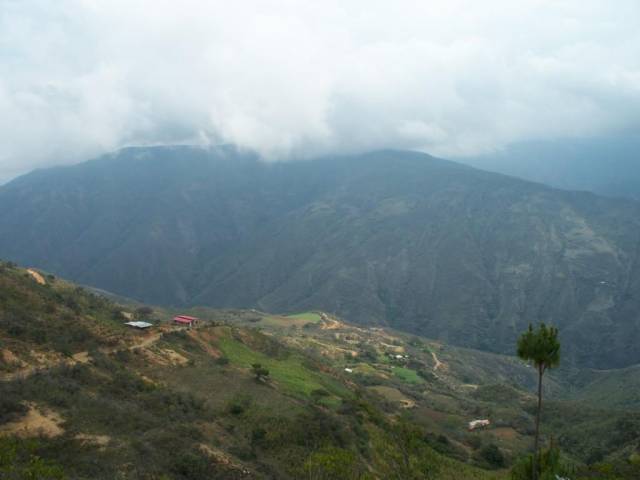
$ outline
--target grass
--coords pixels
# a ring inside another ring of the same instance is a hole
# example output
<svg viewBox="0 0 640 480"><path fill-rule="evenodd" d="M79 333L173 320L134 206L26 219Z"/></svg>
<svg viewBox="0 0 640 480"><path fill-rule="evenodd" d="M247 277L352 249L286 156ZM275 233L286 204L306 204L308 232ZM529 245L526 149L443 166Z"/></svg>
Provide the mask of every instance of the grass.
<svg viewBox="0 0 640 480"><path fill-rule="evenodd" d="M319 314L314 312L305 312L291 315L287 315L286 318L295 319L299 319L304 321L307 322L317 323L321 321L321 318Z"/></svg>
<svg viewBox="0 0 640 480"><path fill-rule="evenodd" d="M413 384L417 384L424 383L424 380L418 375L416 371L403 367L395 367L393 370L395 376L407 383Z"/></svg>
<svg viewBox="0 0 640 480"><path fill-rule="evenodd" d="M219 347L223 353L233 364L245 368L250 368L252 364L259 363L270 371L269 377L279 384L290 393L307 397L316 389L327 389L334 397L350 397L348 390L331 378L309 369L303 363L303 359L297 355L293 354L284 359L276 359L251 349L242 343L232 338L224 337L219 340Z"/></svg>

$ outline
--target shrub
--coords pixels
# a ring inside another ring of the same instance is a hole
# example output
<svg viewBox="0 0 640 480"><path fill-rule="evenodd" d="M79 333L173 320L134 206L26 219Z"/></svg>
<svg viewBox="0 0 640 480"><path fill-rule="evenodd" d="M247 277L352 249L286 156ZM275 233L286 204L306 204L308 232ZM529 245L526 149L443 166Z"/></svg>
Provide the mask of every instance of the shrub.
<svg viewBox="0 0 640 480"><path fill-rule="evenodd" d="M20 400L19 396L14 396L4 392L0 398L0 424L9 422L26 414L28 409Z"/></svg>
<svg viewBox="0 0 640 480"><path fill-rule="evenodd" d="M251 397L247 395L237 395L228 402L226 409L229 413L236 416L242 414L250 408L252 401Z"/></svg>
<svg viewBox="0 0 640 480"><path fill-rule="evenodd" d="M494 444L490 444L485 446L481 449L479 453L481 458L489 465L494 468L500 468L504 467L505 463L505 458L503 454L499 448Z"/></svg>
<svg viewBox="0 0 640 480"><path fill-rule="evenodd" d="M260 363L256 363L252 364L252 371L255 376L256 381L265 381L269 375L269 370L261 365Z"/></svg>

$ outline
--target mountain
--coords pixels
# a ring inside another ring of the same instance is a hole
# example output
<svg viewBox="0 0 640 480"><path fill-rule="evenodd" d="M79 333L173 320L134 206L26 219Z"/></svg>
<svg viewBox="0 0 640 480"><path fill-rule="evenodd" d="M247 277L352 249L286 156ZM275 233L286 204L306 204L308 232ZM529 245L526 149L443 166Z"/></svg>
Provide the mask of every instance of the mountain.
<svg viewBox="0 0 640 480"><path fill-rule="evenodd" d="M556 187L573 190L584 190L607 196L640 199L640 135L625 135L613 137L601 137L520 142L512 144L497 152L471 157L460 158L459 161L475 167L543 183Z"/></svg>
<svg viewBox="0 0 640 480"><path fill-rule="evenodd" d="M403 470L413 478L424 478L425 466L433 480L450 480L462 473L466 479L498 479L499 475L464 463L479 463L468 455L457 460L436 451L437 443L423 426L395 427L394 415L402 409L397 405L382 411L384 401L351 381L337 366L253 329L231 326L225 320L257 317L251 312L208 312L199 328L190 330L170 324L170 314L162 309L146 310L144 319L154 326L143 332L124 326L125 317L140 314L129 305L118 304L54 277L0 263L0 477L4 479L111 479L115 478L197 480L226 479L365 478L390 478L385 472L396 470L399 451L393 444L404 439L410 446L411 465ZM268 368L266 380L257 381L252 371L252 362ZM459 436L467 432L459 427Z"/></svg>
<svg viewBox="0 0 640 480"><path fill-rule="evenodd" d="M561 327L564 361L584 367L605 368L624 367L640 363L640 276L638 257L640 233L640 207L633 201L604 198L589 193L563 191L412 152L387 151L285 163L264 163L254 155L227 146L208 150L188 147L130 148L77 166L35 171L0 188L0 256L145 302L167 305L259 308L265 311L291 312L320 309L364 325L387 325L458 345L511 354L516 336L531 322L548 321Z"/></svg>
<svg viewBox="0 0 640 480"><path fill-rule="evenodd" d="M441 480L510 478L507 468L528 452L533 440L536 372L515 358L456 347L390 329L358 327L325 312L313 311L292 315L276 315L253 310L221 310L202 307L179 311L200 317L201 323L191 330L170 323L177 310L115 302L52 275L0 261L0 477L10 479L36 478L59 479L165 478L179 480L320 478L324 479L407 478ZM626 460L637 451L640 399L628 397L627 410L616 410L608 400L593 396L594 372L576 370L571 384L560 374L550 373L545 380L546 402L542 430L546 438L552 437L577 467L575 479L598 478L597 472L627 472L616 479L637 479L638 468ZM479 417L491 419L488 428L468 432L468 422ZM147 330L135 330L123 324L132 316L152 324ZM267 369L266 378L256 379L254 363ZM605 463L590 468L583 464L594 460Z"/></svg>

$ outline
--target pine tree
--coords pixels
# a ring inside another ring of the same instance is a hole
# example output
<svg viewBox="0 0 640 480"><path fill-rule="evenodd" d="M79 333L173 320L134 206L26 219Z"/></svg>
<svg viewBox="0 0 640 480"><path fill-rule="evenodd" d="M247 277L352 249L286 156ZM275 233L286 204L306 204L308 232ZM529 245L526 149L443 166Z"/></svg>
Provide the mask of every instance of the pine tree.
<svg viewBox="0 0 640 480"><path fill-rule="evenodd" d="M522 359L531 362L536 368L538 372L538 401L536 417L534 448L533 479L537 480L539 467L539 430L542 405L542 384L543 376L546 370L558 366L560 361L560 344L558 338L558 329L541 323L536 331L530 323L528 330L522 334L518 341L517 350L518 356Z"/></svg>

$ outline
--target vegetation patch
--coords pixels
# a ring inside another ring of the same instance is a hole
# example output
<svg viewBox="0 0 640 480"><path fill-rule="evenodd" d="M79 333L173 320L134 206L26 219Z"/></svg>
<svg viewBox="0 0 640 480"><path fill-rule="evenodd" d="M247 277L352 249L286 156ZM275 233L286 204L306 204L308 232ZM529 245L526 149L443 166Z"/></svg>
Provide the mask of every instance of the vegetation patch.
<svg viewBox="0 0 640 480"><path fill-rule="evenodd" d="M309 396L315 390L324 388L337 397L349 396L349 391L337 381L318 372L309 369L307 360L295 354L281 360L273 358L251 349L246 345L235 339L227 336L219 339L218 344L223 354L232 363L243 368L249 369L257 363L268 370L270 378L291 393L299 395Z"/></svg>
<svg viewBox="0 0 640 480"><path fill-rule="evenodd" d="M393 370L394 375L399 378L403 381L410 384L419 384L424 383L424 379L414 370L408 368L402 367L394 367Z"/></svg>

